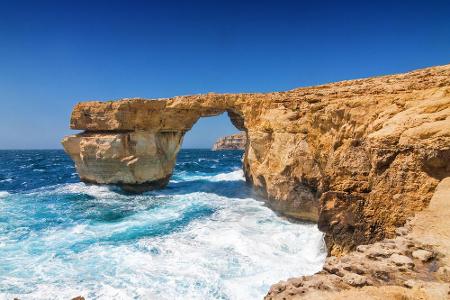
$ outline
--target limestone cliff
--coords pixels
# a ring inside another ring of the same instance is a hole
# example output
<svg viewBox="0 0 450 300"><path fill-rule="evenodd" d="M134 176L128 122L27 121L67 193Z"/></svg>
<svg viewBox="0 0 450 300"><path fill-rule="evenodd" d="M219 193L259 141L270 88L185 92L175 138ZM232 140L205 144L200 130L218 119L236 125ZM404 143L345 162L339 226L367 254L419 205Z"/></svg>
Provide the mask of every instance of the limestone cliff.
<svg viewBox="0 0 450 300"><path fill-rule="evenodd" d="M330 254L343 254L360 244L369 243L395 235L395 228L404 224L407 218L426 207L439 181L450 174L450 65L424 69L403 74L346 81L276 93L258 94L210 94L178 97L157 100L131 99L111 102L81 102L73 109L70 128L84 131L84 133L67 137L63 141L64 148L74 160L82 181L106 184L118 184L129 190L139 190L164 186L170 176L183 136L201 117L217 115L226 111L235 127L247 133L247 145L244 158L245 177L273 208L293 217L317 222L324 233Z"/></svg>
<svg viewBox="0 0 450 300"><path fill-rule="evenodd" d="M245 132L241 132L239 133L223 137L218 139L214 144L212 148L213 151L224 150L243 150L245 149L246 141L246 137Z"/></svg>
<svg viewBox="0 0 450 300"><path fill-rule="evenodd" d="M265 298L266 300L287 299L343 300L376 299L414 299L433 300L450 299L450 176L440 182L429 206L407 222L406 226L397 228L395 238L368 245L359 245L356 250L342 257L328 256L322 271L314 275L291 279L274 284Z"/></svg>
<svg viewBox="0 0 450 300"><path fill-rule="evenodd" d="M179 132L157 132L135 131L127 132L86 132L70 137L63 140L64 147L75 162L76 168L81 180L85 182L104 184L119 184L125 191L140 192L155 188L163 188L168 182L176 160L176 155L179 150L183 134Z"/></svg>

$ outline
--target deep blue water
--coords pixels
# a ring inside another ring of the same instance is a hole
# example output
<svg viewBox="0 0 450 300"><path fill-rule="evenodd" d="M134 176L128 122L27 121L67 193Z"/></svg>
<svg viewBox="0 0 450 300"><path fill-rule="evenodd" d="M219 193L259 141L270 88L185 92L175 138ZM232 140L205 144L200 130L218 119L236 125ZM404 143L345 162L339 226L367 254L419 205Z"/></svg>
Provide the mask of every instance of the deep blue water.
<svg viewBox="0 0 450 300"><path fill-rule="evenodd" d="M277 215L253 197L252 191L245 183L241 167L242 151L181 150L172 179L167 188L138 195L128 195L113 187L89 185L80 182L72 162L64 152L59 150L42 151L0 151L0 299L67 299L81 294L88 299L251 299L262 297L273 283L289 277L314 273L321 268L325 256L321 234L313 224L293 223Z"/></svg>

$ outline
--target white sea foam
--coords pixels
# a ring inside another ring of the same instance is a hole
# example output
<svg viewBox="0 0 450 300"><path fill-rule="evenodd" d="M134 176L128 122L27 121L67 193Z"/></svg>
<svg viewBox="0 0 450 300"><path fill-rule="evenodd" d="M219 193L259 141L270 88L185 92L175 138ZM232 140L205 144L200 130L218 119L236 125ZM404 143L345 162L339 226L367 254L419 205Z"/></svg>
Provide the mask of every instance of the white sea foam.
<svg viewBox="0 0 450 300"><path fill-rule="evenodd" d="M126 195L111 187L72 183L40 188L23 194L13 194L17 201L1 201L0 206L18 229L8 232L0 237L0 264L9 272L0 272L0 299L70 299L81 294L87 299L260 299L266 294L271 284L290 277L311 274L321 270L326 255L322 235L316 225L293 223L277 215L261 202L249 197L245 192L244 175L242 170L214 175L201 174L192 176L188 173L177 173L176 181L203 180L197 185L202 187L204 192L189 192L197 189L195 184L182 185L137 196ZM242 187L243 193L230 193L229 189ZM0 198L8 197L10 193L0 191ZM78 195L88 195L92 197L81 197L76 202ZM217 182L227 181L222 185Z"/></svg>
<svg viewBox="0 0 450 300"><path fill-rule="evenodd" d="M26 290L26 294L2 294L5 298L56 299L70 299L80 294L90 299L259 299L264 296L271 284L293 276L312 274L320 270L325 258L322 235L315 225L292 223L278 216L260 202L251 198L243 199L229 198L210 193L196 192L188 194L171 196L160 208L144 209L117 222L105 222L77 224L71 227L63 227L32 236L14 247L18 252L7 263L13 263L16 256L18 269L10 274L0 275L3 286L12 286ZM191 211L202 207L213 209L213 214L195 218L185 226L169 233L145 236L129 242L114 244L99 241L109 241L112 236L160 227L167 228L169 222L181 220ZM76 192L89 193L98 197L119 195L103 187L94 187L81 184L68 184L55 189L57 193ZM44 250L34 254L27 250L40 245ZM23 261L34 268L23 268ZM39 284L29 284L39 277Z"/></svg>
<svg viewBox="0 0 450 300"><path fill-rule="evenodd" d="M75 234L80 234L84 233L87 226L88 225L80 224L78 225L77 225L73 227L71 232Z"/></svg>
<svg viewBox="0 0 450 300"><path fill-rule="evenodd" d="M198 162L208 161L217 162L215 163L219 162L219 159L204 158L200 158L199 157Z"/></svg>
<svg viewBox="0 0 450 300"><path fill-rule="evenodd" d="M79 182L81 183L62 184L56 187L55 190L51 191L52 193L65 194L86 194L93 197L100 198L106 198L110 199L113 198L117 198L117 193L115 192L119 189L112 186L100 185L91 185Z"/></svg>
<svg viewBox="0 0 450 300"><path fill-rule="evenodd" d="M234 181L245 180L243 171L240 169L235 171L227 173L223 173L213 176L208 180L212 181Z"/></svg>
<svg viewBox="0 0 450 300"><path fill-rule="evenodd" d="M204 180L213 182L226 181L241 181L245 180L243 171L240 169L230 172L226 173L222 173L215 175L190 175L182 176L182 180L172 180L170 181L176 183L182 181L187 181Z"/></svg>

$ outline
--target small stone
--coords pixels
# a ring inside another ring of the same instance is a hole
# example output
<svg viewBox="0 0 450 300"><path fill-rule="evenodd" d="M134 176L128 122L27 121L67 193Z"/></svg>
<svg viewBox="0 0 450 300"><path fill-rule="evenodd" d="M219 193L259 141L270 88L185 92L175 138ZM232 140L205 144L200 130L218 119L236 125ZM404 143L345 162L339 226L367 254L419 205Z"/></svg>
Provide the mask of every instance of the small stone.
<svg viewBox="0 0 450 300"><path fill-rule="evenodd" d="M418 259L423 262L427 262L429 260L433 257L433 253L429 251L421 249L420 249L413 252L412 255L414 258Z"/></svg>
<svg viewBox="0 0 450 300"><path fill-rule="evenodd" d="M359 275L354 273L349 273L345 275L343 279L348 284L355 287L360 287L366 285L367 285L367 278L364 276Z"/></svg>
<svg viewBox="0 0 450 300"><path fill-rule="evenodd" d="M414 265L412 259L404 255L394 254L390 257L390 261L394 263L395 265L400 266L406 266L413 267Z"/></svg>
<svg viewBox="0 0 450 300"><path fill-rule="evenodd" d="M85 300L85 298L81 296L77 296L77 297L72 298L72 300Z"/></svg>

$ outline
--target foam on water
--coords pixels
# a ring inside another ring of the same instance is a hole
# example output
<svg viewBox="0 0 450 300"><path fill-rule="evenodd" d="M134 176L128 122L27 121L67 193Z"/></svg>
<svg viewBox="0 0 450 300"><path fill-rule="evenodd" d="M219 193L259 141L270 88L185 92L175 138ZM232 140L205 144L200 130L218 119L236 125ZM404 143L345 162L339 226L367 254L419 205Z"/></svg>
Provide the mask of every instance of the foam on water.
<svg viewBox="0 0 450 300"><path fill-rule="evenodd" d="M182 181L193 181L204 180L213 182L224 181L239 181L239 180L243 181L245 180L243 170L239 169L231 172L226 173L222 173L215 175L198 175L184 174L181 176L182 180L173 180L171 181L176 183Z"/></svg>
<svg viewBox="0 0 450 300"><path fill-rule="evenodd" d="M232 181L245 180L244 178L244 174L242 170L237 170L232 172L226 173L222 173L211 177L209 180L214 181Z"/></svg>
<svg viewBox="0 0 450 300"><path fill-rule="evenodd" d="M261 202L253 198L251 190L244 183L242 170L236 170L232 154L227 154L230 161L219 168L224 172L208 174L206 166L174 170L179 182L171 182L167 189L139 195L127 195L114 188L77 183L57 183L29 190L4 194L9 199L0 203L0 298L41 299L67 299L79 295L92 299L254 299L264 296L271 284L290 277L314 273L321 269L325 256L323 237L314 224L293 223L277 215ZM189 152L187 160L198 159L199 154ZM189 176L202 176L202 179L188 180ZM238 165L240 157L238 152L235 156ZM226 155L218 153L206 155Z"/></svg>

